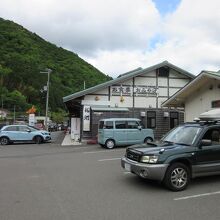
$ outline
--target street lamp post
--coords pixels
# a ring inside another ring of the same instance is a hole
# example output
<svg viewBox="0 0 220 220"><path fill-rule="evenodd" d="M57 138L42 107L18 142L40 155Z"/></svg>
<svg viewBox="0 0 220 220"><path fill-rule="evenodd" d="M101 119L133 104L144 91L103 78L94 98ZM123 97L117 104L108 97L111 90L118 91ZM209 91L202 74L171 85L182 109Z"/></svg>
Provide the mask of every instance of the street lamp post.
<svg viewBox="0 0 220 220"><path fill-rule="evenodd" d="M50 69L46 69L46 71L44 72L40 72L43 73L47 73L48 74L47 87L47 91L46 104L46 108L45 123L45 129L48 130L48 111L49 97L49 87L50 77L50 73L53 71Z"/></svg>

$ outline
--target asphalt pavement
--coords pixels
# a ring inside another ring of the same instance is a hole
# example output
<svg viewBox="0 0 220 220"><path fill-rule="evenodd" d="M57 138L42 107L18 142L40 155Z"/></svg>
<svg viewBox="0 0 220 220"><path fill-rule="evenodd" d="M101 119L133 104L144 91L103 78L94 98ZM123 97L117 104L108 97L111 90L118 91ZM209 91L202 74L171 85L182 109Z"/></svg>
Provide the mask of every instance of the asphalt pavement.
<svg viewBox="0 0 220 220"><path fill-rule="evenodd" d="M193 180L188 189L181 192L171 192L157 182L144 180L123 170L120 165L120 158L125 154L125 148L118 148L111 150L104 149L97 145L65 146L60 145L64 136L63 132L56 132L51 134L53 135L53 142L46 144L16 144L5 146L0 146L0 219L3 220L126 220L163 220L194 220L219 219L220 214L220 210L218 206L220 202L220 176L201 178Z"/></svg>

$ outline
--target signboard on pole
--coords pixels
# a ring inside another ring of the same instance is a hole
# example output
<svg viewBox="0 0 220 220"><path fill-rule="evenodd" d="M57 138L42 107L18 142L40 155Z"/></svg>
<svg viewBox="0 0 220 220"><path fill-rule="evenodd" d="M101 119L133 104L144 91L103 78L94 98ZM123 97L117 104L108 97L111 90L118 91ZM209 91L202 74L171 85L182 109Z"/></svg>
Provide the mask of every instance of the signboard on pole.
<svg viewBox="0 0 220 220"><path fill-rule="evenodd" d="M29 114L29 124L30 126L34 126L35 124L35 114Z"/></svg>
<svg viewBox="0 0 220 220"><path fill-rule="evenodd" d="M90 106L84 106L83 109L83 131L90 131Z"/></svg>

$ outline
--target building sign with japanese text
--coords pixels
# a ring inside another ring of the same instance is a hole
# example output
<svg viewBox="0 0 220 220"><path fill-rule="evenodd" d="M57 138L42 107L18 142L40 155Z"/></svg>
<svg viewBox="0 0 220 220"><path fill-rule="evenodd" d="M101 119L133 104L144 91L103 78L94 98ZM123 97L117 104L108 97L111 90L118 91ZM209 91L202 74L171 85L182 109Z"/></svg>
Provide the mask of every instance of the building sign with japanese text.
<svg viewBox="0 0 220 220"><path fill-rule="evenodd" d="M134 92L132 86L128 86L123 85L119 86L112 86L111 88L111 92L112 96L128 96L128 95L132 96L133 92L135 96L157 96L157 87L155 86L134 86Z"/></svg>
<svg viewBox="0 0 220 220"><path fill-rule="evenodd" d="M84 106L83 109L83 131L90 131L90 116L91 118L90 113L90 106Z"/></svg>

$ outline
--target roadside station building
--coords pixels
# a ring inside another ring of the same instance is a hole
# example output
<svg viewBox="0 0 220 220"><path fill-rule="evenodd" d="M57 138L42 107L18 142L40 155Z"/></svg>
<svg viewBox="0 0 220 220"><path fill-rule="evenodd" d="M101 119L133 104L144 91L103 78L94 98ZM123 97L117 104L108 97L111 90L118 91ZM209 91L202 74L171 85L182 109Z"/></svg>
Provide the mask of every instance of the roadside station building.
<svg viewBox="0 0 220 220"><path fill-rule="evenodd" d="M162 106L166 107L181 108L179 107L185 108L185 122L189 122L194 120L194 118L198 118L201 113L206 112L215 108L220 108L220 71L216 72L212 71L202 71L197 77L184 87L172 96L166 101L164 102Z"/></svg>
<svg viewBox="0 0 220 220"><path fill-rule="evenodd" d="M112 80L84 90L64 97L63 100L69 112L71 120L71 137L74 139L83 139L95 137L98 133L98 120L105 118L117 118L132 117L141 119L146 127L154 129L155 137L159 138L170 129L184 121L184 115L183 108L178 109L162 108L161 104L191 81L195 77L192 74L166 61L163 62L145 69L140 68L118 76L118 78Z"/></svg>

